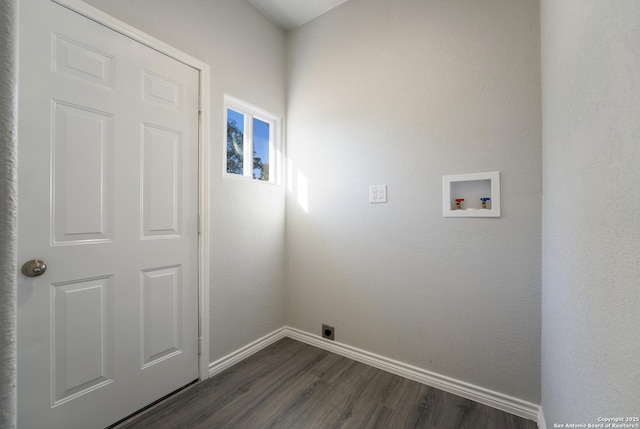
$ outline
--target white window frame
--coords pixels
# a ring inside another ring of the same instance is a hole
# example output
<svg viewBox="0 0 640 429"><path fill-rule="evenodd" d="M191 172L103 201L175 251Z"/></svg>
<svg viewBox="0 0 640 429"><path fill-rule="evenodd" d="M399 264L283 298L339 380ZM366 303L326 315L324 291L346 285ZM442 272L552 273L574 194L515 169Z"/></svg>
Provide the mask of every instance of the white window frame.
<svg viewBox="0 0 640 429"><path fill-rule="evenodd" d="M278 185L282 183L282 143L281 132L282 120L274 115L260 108L228 95L224 95L224 115L223 174L225 178L232 178L259 183L266 183ZM243 167L243 175L236 174L227 172L227 133L228 111L229 109L233 110L244 115ZM253 179L253 120L254 118L269 124L269 180Z"/></svg>

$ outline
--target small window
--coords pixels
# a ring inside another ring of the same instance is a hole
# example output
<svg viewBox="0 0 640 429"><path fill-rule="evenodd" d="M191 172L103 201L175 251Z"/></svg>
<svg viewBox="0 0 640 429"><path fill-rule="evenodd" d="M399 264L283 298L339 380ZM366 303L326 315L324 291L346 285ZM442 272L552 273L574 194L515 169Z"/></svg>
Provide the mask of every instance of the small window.
<svg viewBox="0 0 640 429"><path fill-rule="evenodd" d="M240 101L226 97L225 101L226 121L226 142L225 157L227 174L250 178L261 181L273 183L279 183L279 163L281 156L279 137L279 120L271 115Z"/></svg>

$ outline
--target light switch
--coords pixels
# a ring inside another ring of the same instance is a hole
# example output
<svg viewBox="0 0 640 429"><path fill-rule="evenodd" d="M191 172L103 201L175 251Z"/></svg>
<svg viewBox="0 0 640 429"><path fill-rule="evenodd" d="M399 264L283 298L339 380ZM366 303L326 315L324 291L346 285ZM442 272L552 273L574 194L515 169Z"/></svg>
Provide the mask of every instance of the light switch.
<svg viewBox="0 0 640 429"><path fill-rule="evenodd" d="M371 185L369 188L369 203L387 203L387 185Z"/></svg>

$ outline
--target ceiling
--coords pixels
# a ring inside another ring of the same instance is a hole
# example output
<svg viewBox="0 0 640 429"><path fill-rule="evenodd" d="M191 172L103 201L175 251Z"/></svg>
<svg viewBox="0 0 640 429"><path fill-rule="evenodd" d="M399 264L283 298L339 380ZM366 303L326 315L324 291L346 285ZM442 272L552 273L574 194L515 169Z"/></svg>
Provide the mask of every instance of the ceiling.
<svg viewBox="0 0 640 429"><path fill-rule="evenodd" d="M254 6L264 14L269 19L286 30L293 29L306 23L347 1L348 0L247 0Z"/></svg>

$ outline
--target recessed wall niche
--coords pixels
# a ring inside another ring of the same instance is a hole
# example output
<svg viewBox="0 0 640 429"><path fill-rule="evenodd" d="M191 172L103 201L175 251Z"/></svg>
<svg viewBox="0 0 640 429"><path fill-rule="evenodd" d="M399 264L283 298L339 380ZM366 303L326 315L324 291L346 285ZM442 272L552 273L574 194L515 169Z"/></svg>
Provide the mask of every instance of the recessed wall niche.
<svg viewBox="0 0 640 429"><path fill-rule="evenodd" d="M443 176L443 217L500 217L500 171L493 171L491 172L451 175Z"/></svg>

